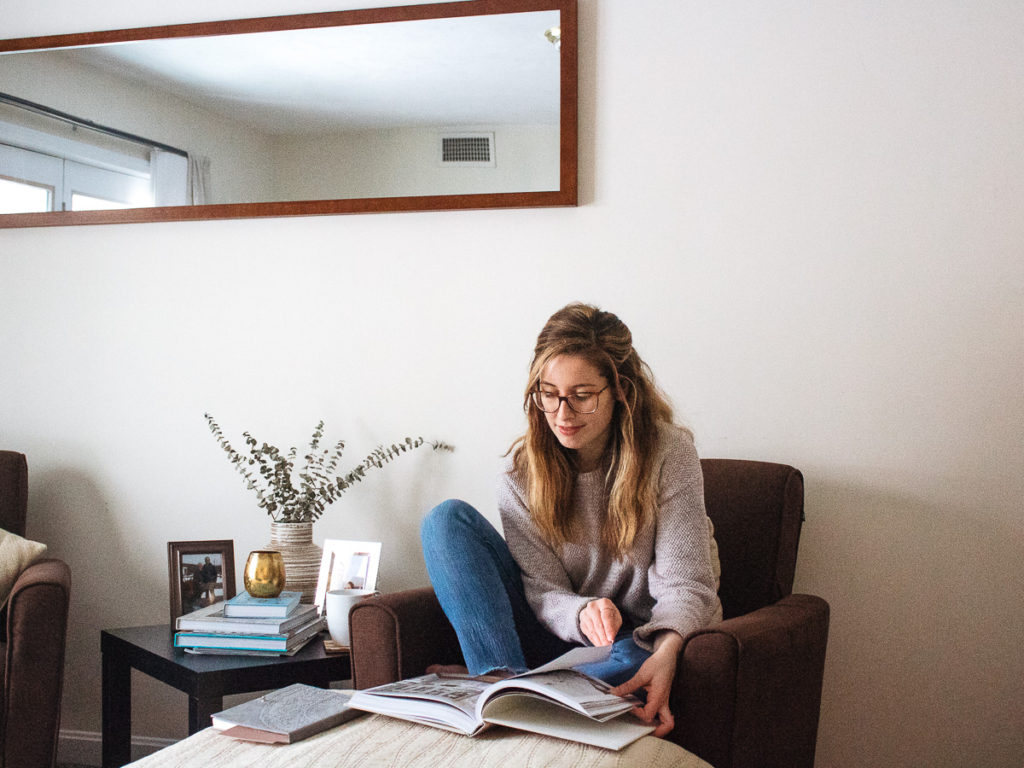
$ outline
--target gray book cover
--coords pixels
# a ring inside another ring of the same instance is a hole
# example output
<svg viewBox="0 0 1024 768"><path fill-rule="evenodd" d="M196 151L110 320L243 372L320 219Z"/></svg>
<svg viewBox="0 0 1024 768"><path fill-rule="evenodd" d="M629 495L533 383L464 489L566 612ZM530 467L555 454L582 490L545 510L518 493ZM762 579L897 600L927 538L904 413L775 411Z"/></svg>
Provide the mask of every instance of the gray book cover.
<svg viewBox="0 0 1024 768"><path fill-rule="evenodd" d="M324 689L304 684L297 683L266 694L260 697L212 715L213 727L228 734L256 740L295 742L350 720L362 713L349 707L350 691ZM239 727L246 730L232 734L231 730ZM268 735L265 739L258 738L259 733ZM270 738L275 734L284 738L276 739Z"/></svg>

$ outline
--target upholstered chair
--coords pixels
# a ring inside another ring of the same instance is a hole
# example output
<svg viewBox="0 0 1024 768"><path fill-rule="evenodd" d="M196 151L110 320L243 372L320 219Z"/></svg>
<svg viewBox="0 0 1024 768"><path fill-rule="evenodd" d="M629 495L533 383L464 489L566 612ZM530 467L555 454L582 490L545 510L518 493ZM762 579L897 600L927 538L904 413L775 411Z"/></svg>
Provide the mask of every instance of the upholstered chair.
<svg viewBox="0 0 1024 768"><path fill-rule="evenodd" d="M702 463L707 511L714 523L722 570L720 592L724 613L724 622L686 637L670 702L677 726L668 738L719 768L813 768L829 620L829 605L819 597L792 593L799 537L804 513L802 473L787 465L751 461L706 459ZM430 587L378 596L357 604L350 616L354 684L360 689L423 674L430 664L457 664L462 662L457 638Z"/></svg>
<svg viewBox="0 0 1024 768"><path fill-rule="evenodd" d="M2 698L0 713L0 764L7 768L49 768L55 764L58 739L70 589L70 570L62 560L44 557L33 562L18 575L0 617L2 632L0 639ZM0 450L0 529L24 537L28 494L27 463L23 454Z"/></svg>

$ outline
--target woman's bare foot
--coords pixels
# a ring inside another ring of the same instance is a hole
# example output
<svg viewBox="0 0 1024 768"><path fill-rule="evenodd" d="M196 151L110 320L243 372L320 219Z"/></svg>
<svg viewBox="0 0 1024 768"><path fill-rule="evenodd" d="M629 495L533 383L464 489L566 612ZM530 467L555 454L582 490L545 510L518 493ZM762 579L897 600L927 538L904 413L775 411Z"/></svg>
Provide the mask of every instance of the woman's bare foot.
<svg viewBox="0 0 1024 768"><path fill-rule="evenodd" d="M468 671L467 667L459 665L438 665L431 665L426 668L426 674L434 674L440 677L469 677ZM513 676L514 673L508 670L493 670L485 674L473 677L472 679L484 682L495 682Z"/></svg>
<svg viewBox="0 0 1024 768"><path fill-rule="evenodd" d="M437 664L426 667L426 674L449 675L468 675L468 671L467 667L459 665L444 665Z"/></svg>

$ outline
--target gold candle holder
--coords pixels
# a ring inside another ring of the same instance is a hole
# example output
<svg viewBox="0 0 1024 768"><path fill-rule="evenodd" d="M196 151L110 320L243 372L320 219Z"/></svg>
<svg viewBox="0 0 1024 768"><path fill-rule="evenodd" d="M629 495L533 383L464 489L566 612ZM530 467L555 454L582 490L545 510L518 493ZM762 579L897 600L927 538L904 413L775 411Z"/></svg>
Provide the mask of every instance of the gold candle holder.
<svg viewBox="0 0 1024 768"><path fill-rule="evenodd" d="M244 588L253 598L272 598L278 596L285 587L285 565L280 552L272 550L255 550L250 553L247 559L243 576Z"/></svg>

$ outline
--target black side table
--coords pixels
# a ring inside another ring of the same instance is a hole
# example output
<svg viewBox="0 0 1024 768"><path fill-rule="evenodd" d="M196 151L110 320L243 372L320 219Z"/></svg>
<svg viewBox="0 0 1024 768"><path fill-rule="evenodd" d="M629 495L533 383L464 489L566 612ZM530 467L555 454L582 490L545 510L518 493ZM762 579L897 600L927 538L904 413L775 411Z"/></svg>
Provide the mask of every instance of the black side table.
<svg viewBox="0 0 1024 768"><path fill-rule="evenodd" d="M349 679L352 675L349 654L327 655L321 637L316 637L293 656L269 657L188 654L173 646L173 634L169 624L101 630L102 674L102 763L104 768L116 768L131 762L131 668L136 669L187 694L189 698L189 735L210 725L210 715L222 710L224 695L274 689L298 682L327 688L332 681Z"/></svg>

